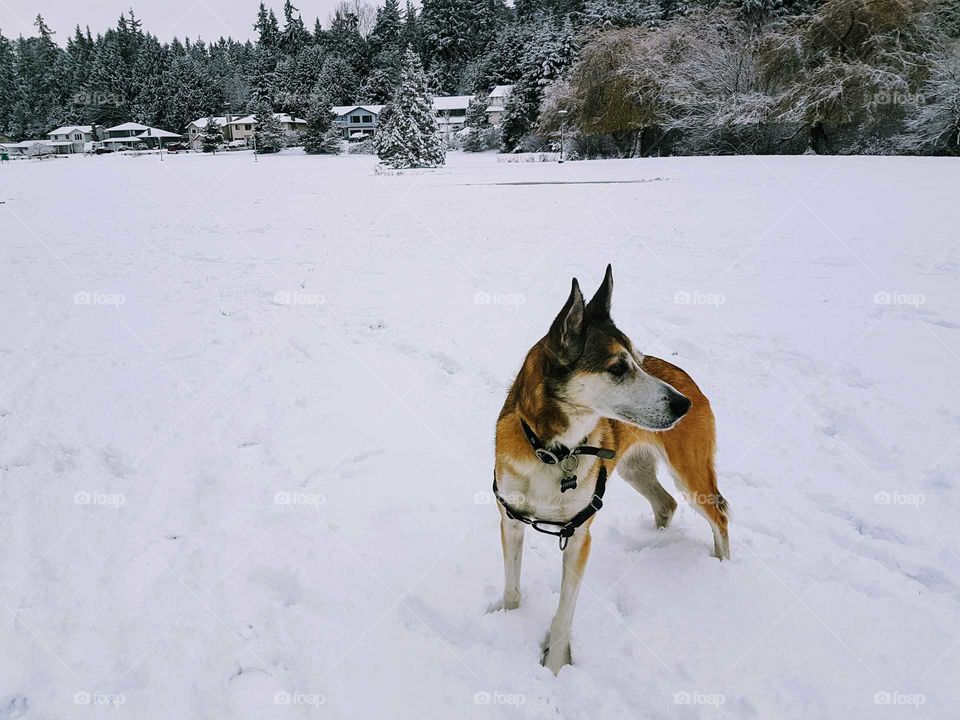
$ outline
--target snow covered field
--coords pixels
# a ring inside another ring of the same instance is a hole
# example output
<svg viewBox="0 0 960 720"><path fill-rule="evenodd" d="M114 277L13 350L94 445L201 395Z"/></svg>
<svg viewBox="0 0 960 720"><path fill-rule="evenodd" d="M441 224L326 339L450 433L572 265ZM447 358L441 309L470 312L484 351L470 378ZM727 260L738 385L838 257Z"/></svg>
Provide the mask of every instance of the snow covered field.
<svg viewBox="0 0 960 720"><path fill-rule="evenodd" d="M372 158L238 155L103 157L12 163L0 168L0 600L0 719L119 718L949 718L960 702L960 493L957 488L960 443L960 165L949 159L792 157L671 159L500 165L493 156L452 155L443 170L377 177ZM503 590L497 515L489 494L494 421L519 363L564 302L573 274L591 294L610 260L616 275L613 317L639 348L685 367L711 399L718 419L720 486L732 509L730 564L712 559L709 526L683 502L669 531L656 531L648 503L616 478L593 528L594 544L574 626L574 664L555 677L538 664L539 647L557 602L561 566L555 539L528 532L519 611L485 613Z"/></svg>

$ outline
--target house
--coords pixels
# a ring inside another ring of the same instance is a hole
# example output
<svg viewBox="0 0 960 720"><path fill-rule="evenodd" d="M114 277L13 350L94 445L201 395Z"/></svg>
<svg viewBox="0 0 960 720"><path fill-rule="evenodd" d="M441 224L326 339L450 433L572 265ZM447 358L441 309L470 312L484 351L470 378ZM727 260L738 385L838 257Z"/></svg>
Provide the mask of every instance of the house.
<svg viewBox="0 0 960 720"><path fill-rule="evenodd" d="M187 136L187 141L191 148L196 151L201 150L202 140L202 135L207 126L209 118L204 117L193 121L186 126ZM229 114L221 116L215 116L211 118L219 125L225 141L229 141L233 140L231 124L234 119L234 115Z"/></svg>
<svg viewBox="0 0 960 720"><path fill-rule="evenodd" d="M29 140L16 143L6 143L0 144L0 148L12 157L42 157L63 152L49 140Z"/></svg>
<svg viewBox="0 0 960 720"><path fill-rule="evenodd" d="M496 85L490 92L487 98L488 105L486 109L487 116L489 124L499 124L503 114L507 100L514 87L513 85Z"/></svg>
<svg viewBox="0 0 960 720"><path fill-rule="evenodd" d="M231 121L227 124L231 138L235 140L245 140L249 143L254 133L256 119L254 115L249 115ZM295 138L297 134L305 131L307 127L306 120L283 113L274 113L273 115L279 122L288 138Z"/></svg>
<svg viewBox="0 0 960 720"><path fill-rule="evenodd" d="M91 125L66 125L47 133L48 140L52 143L56 143L56 147L63 148L60 152L76 153L83 152L86 143L96 141L98 137L97 128Z"/></svg>
<svg viewBox="0 0 960 720"><path fill-rule="evenodd" d="M335 116L334 125L340 129L343 138L349 140L362 140L373 135L377 127L378 118L385 105L349 105L347 106L333 106L333 112Z"/></svg>
<svg viewBox="0 0 960 720"><path fill-rule="evenodd" d="M151 129L147 126L134 122L126 122L105 130L106 137L101 142L108 147L115 150L136 146L143 143L138 136L141 132Z"/></svg>
<svg viewBox="0 0 960 720"><path fill-rule="evenodd" d="M105 146L115 150L140 146L156 147L164 142L168 142L175 138L181 138L181 135L157 128L153 128L136 122L126 122L105 130L106 138L93 142L90 147Z"/></svg>
<svg viewBox="0 0 960 720"><path fill-rule="evenodd" d="M473 96L469 95L459 96L438 96L433 98L434 111L437 118L437 123L440 129L448 138L451 133L462 129L466 121L466 113Z"/></svg>

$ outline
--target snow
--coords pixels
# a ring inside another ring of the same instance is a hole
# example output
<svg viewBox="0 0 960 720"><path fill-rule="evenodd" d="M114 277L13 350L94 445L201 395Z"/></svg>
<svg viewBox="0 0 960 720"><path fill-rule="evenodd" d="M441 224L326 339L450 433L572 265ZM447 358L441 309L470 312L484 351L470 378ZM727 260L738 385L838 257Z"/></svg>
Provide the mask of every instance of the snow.
<svg viewBox="0 0 960 720"><path fill-rule="evenodd" d="M957 523L960 342L956 189L960 171L952 159L817 157L660 159L566 163L497 163L493 155L451 155L444 169L378 175L371 156L310 157L289 151L254 162L251 154L71 157L60 163L19 162L0 168L0 474L0 719L100 717L121 705L110 717L551 718L947 718L960 703L960 534ZM670 530L655 531L649 505L614 476L593 529L593 549L574 623L573 664L556 677L538 665L539 647L559 598L560 568L555 539L527 532L520 610L486 613L503 589L497 513L490 501L493 425L525 351L545 332L575 276L592 293L608 260L615 266L614 318L639 348L685 367L711 399L717 417L720 487L732 506L731 563L713 559L708 525L682 502Z"/></svg>

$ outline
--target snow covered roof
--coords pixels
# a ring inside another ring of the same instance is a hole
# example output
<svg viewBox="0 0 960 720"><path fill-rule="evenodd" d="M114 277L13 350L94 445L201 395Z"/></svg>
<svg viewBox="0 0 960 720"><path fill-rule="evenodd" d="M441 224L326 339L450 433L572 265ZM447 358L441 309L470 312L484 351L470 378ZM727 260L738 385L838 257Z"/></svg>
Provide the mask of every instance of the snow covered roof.
<svg viewBox="0 0 960 720"><path fill-rule="evenodd" d="M383 105L349 105L345 106L333 106L332 111L339 117L345 115L355 109L359 109L371 112L372 114L379 115L385 106Z"/></svg>
<svg viewBox="0 0 960 720"><path fill-rule="evenodd" d="M148 126L134 122L127 122L113 127L107 128L107 132L136 130L143 131L149 129Z"/></svg>
<svg viewBox="0 0 960 720"><path fill-rule="evenodd" d="M511 93L514 86L512 85L496 85L491 91L487 97L494 98L504 98Z"/></svg>
<svg viewBox="0 0 960 720"><path fill-rule="evenodd" d="M93 130L91 125L71 125L69 126L62 126L47 133L48 136L56 135L69 134L76 130L83 133L92 133Z"/></svg>
<svg viewBox="0 0 960 720"><path fill-rule="evenodd" d="M100 141L105 144L108 143L133 143L140 142L141 138L136 136L126 136L128 137L110 138Z"/></svg>
<svg viewBox="0 0 960 720"><path fill-rule="evenodd" d="M56 147L63 146L72 146L74 142L67 140L62 141L47 141L43 144Z"/></svg>
<svg viewBox="0 0 960 720"><path fill-rule="evenodd" d="M438 96L433 98L434 111L448 111L458 109L466 110L474 96L468 95L462 95L458 96Z"/></svg>
<svg viewBox="0 0 960 720"><path fill-rule="evenodd" d="M193 121L187 126L192 125L200 129L205 129L210 118L204 117ZM226 116L215 116L212 118L218 125L222 126L226 125L228 121Z"/></svg>
<svg viewBox="0 0 960 720"><path fill-rule="evenodd" d="M161 129L157 128L149 128L144 132L139 134L138 137L143 138L147 137L166 138L177 138L182 137L182 135Z"/></svg>
<svg viewBox="0 0 960 720"><path fill-rule="evenodd" d="M292 116L286 113L273 113L273 115L280 123L300 123L305 124L306 120ZM256 124L256 116L251 114L231 121L229 124Z"/></svg>

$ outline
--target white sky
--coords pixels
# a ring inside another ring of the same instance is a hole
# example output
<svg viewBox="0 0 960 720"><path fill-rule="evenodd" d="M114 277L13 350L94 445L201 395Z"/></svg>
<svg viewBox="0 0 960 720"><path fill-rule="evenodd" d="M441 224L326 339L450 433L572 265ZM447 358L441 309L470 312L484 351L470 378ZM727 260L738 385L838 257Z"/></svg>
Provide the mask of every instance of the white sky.
<svg viewBox="0 0 960 720"><path fill-rule="evenodd" d="M259 0L84 0L80 2L67 0L0 0L0 29L7 38L14 38L21 34L28 36L34 34L33 20L39 12L57 34L56 39L62 46L78 22L82 28L88 25L94 35L116 24L118 17L132 5L137 16L143 20L144 27L165 42L176 36L215 40L222 35L242 40L252 39L254 33L252 26L255 21ZM319 16L325 28L327 19L337 0L294 0L294 6L299 9L308 28L312 29L315 17ZM283 0L265 0L266 5L273 8L282 25Z"/></svg>

